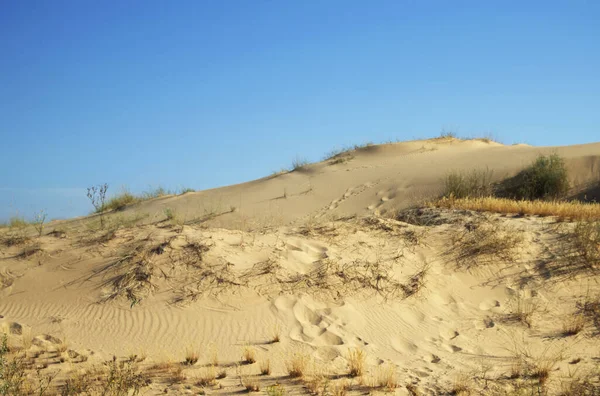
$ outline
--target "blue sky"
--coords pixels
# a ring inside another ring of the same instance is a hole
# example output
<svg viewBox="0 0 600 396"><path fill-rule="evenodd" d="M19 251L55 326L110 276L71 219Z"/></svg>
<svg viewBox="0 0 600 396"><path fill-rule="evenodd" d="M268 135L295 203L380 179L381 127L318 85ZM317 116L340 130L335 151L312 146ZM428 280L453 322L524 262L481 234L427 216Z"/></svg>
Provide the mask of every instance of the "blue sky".
<svg viewBox="0 0 600 396"><path fill-rule="evenodd" d="M0 11L0 221L17 213L27 216L44 209L54 218L86 214L91 208L84 193L87 186L108 181L114 194L123 185L136 192L151 186L209 188L256 179L288 165L297 156L315 161L330 149L356 143L433 136L445 128L466 136L492 134L506 143L521 142L537 145L562 145L600 141L600 1L336 1L70 1L3 1Z"/></svg>

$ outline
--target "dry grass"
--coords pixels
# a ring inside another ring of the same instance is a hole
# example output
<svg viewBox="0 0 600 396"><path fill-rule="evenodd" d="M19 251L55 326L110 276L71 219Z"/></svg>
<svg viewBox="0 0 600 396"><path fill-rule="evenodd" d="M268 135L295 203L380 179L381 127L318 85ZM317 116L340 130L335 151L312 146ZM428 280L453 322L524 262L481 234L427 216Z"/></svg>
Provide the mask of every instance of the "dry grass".
<svg viewBox="0 0 600 396"><path fill-rule="evenodd" d="M347 358L349 369L348 375L352 377L360 377L364 374L365 366L365 360L366 356L363 350L357 348L349 350Z"/></svg>
<svg viewBox="0 0 600 396"><path fill-rule="evenodd" d="M208 386L214 386L216 383L216 376L217 378L215 367L213 366L208 366L210 367L206 367L201 370L199 375L196 380L196 384L203 387Z"/></svg>
<svg viewBox="0 0 600 396"><path fill-rule="evenodd" d="M484 170L474 170L469 173L453 172L449 173L444 180L444 191L443 196L455 198L480 197L490 196L493 194L492 173L489 169Z"/></svg>
<svg viewBox="0 0 600 396"><path fill-rule="evenodd" d="M265 391L268 396L284 396L287 394L285 388L280 384L277 384L267 387Z"/></svg>
<svg viewBox="0 0 600 396"><path fill-rule="evenodd" d="M510 303L511 307L511 312L503 317L502 320L508 323L512 322L521 323L531 329L533 322L533 316L542 309L541 308L540 305L535 301L531 299L525 299L517 295Z"/></svg>
<svg viewBox="0 0 600 396"><path fill-rule="evenodd" d="M254 377L246 376L245 376L241 378L241 380L242 384L247 391L250 392L259 392L261 388L260 387L260 383L258 379Z"/></svg>
<svg viewBox="0 0 600 396"><path fill-rule="evenodd" d="M261 375L270 375L271 371L270 361L269 359L265 359L260 362L260 371Z"/></svg>
<svg viewBox="0 0 600 396"><path fill-rule="evenodd" d="M306 371L307 366L308 362L308 356L301 354L295 354L290 360L286 361L286 368L288 373L290 377L295 378L299 378L303 377Z"/></svg>
<svg viewBox="0 0 600 396"><path fill-rule="evenodd" d="M242 362L246 364L252 364L256 362L256 350L252 347L248 345L244 347L244 348L242 356Z"/></svg>
<svg viewBox="0 0 600 396"><path fill-rule="evenodd" d="M443 198L428 203L428 207L469 210L484 212L488 212L523 215L554 216L565 219L580 220L585 220L600 219L600 203L587 203L572 201L568 202L560 201L547 201L537 200L533 201L491 197L481 197L479 198Z"/></svg>
<svg viewBox="0 0 600 396"><path fill-rule="evenodd" d="M184 364L189 365L193 365L197 363L199 359L199 353L194 349L189 349L187 350L185 355Z"/></svg>
<svg viewBox="0 0 600 396"><path fill-rule="evenodd" d="M577 334L581 332L585 327L586 319L584 315L580 313L575 313L567 316L563 318L562 330L561 335L566 336L572 336Z"/></svg>
<svg viewBox="0 0 600 396"><path fill-rule="evenodd" d="M376 387L385 389L389 391L392 391L398 387L398 382L395 367L390 364L386 365L377 367L374 377L374 386Z"/></svg>
<svg viewBox="0 0 600 396"><path fill-rule="evenodd" d="M455 260L459 266L464 266L468 268L474 265L492 263L501 260L507 262L515 261L519 249L523 241L523 237L521 233L510 230L496 223L488 222L479 222L452 236L453 248L448 252L454 255Z"/></svg>

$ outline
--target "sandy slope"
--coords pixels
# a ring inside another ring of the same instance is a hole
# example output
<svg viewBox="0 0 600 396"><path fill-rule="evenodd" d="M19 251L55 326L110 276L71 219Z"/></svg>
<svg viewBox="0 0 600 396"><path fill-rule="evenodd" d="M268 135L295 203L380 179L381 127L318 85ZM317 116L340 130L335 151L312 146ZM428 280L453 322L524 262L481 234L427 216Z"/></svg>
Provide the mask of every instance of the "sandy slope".
<svg viewBox="0 0 600 396"><path fill-rule="evenodd" d="M581 334L562 336L562 319L575 312L579 301L599 291L598 277L571 265L565 274L563 238L571 226L546 219L431 211L425 225L414 225L381 217L439 190L442 177L450 169L491 168L497 178L513 175L538 154L555 151L566 158L575 182L581 186L599 177L600 144L553 148L538 148L446 139L367 147L342 164L318 163L301 170L224 188L152 200L107 217L107 221L123 223L115 232L97 229L97 217L49 226L64 231L0 250L0 319L7 332L12 325L11 342L18 344L39 334L49 334L66 342L69 349L88 358L86 363L70 363L65 373L117 356L146 355L145 365L163 361L180 362L189 348L200 350L200 363L184 370L186 379L172 384L156 380L147 391L151 394L197 392L230 394L242 390L239 377L259 375L258 363L239 366L243 349L248 346L257 352L258 361L271 360L272 375L259 377L263 388L279 381L290 394L306 394L306 383L325 373L334 383L351 383L351 393L374 392L373 381L386 368L392 368L399 383L396 393L407 394L409 383L425 394L443 394L465 375L480 387L484 377L502 378L512 369L516 352L526 350L537 359L553 360L550 393L557 393L561 383L576 366L580 373L596 366L600 357L597 326L588 322ZM473 227L490 227L521 239L509 256L480 256L458 261L459 251L453 248L457 238ZM367 371L362 380L338 378L347 372L347 355L353 347L366 352ZM287 377L286 361L300 352L310 361L307 379L303 382ZM227 376L216 386L202 387L196 384L215 355ZM184 227L164 220L163 208L171 208L188 222ZM522 304L533 307L528 323L514 319ZM507 385L498 380L485 391L494 394ZM22 253L31 245L40 248L25 258ZM138 225L126 225L125 219L135 219ZM46 371L65 366L51 363ZM280 342L272 342L274 333L280 334Z"/></svg>

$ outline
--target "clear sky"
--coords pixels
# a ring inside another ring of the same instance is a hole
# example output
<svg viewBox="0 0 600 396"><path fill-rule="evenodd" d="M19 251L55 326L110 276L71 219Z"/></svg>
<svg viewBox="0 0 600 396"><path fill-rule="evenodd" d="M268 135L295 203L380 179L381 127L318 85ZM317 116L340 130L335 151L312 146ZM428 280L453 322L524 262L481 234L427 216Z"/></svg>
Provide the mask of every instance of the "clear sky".
<svg viewBox="0 0 600 396"><path fill-rule="evenodd" d="M17 213L28 216L45 209L53 218L84 214L92 209L85 196L85 187L107 181L113 194L123 185L137 193L151 186L209 188L256 179L289 165L296 155L314 162L330 149L355 143L436 136L443 128L465 136L492 134L505 143L522 142L537 145L562 145L600 141L600 1L352 1L348 0L248 1L155 1L149 0L111 1L0 1L0 221Z"/></svg>

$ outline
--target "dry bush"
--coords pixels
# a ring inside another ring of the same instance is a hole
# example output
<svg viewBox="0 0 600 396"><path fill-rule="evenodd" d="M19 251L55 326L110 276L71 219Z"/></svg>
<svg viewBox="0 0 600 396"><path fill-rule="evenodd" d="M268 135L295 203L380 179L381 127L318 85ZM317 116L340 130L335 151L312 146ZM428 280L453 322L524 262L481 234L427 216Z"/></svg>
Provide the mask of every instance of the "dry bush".
<svg viewBox="0 0 600 396"><path fill-rule="evenodd" d="M518 249L521 245L523 241L523 237L521 233L515 230L511 230L496 223L488 222L479 222L464 230L456 233L452 237L453 248L448 252L454 255L457 264L468 268L474 265L494 263L500 260L507 262L514 261L518 253Z"/></svg>
<svg viewBox="0 0 600 396"><path fill-rule="evenodd" d="M270 261L255 264L251 269L243 273L239 278L245 282L258 277L265 277L269 279L265 284L265 293L273 293L273 286L278 287L280 292L294 292L321 293L329 297L344 295L348 296L363 293L377 294L386 299L406 298L414 294L424 286L424 279L427 274L428 265L424 265L420 268L405 281L398 280L394 272L394 262L378 260L374 262L358 259L351 262L343 263L326 258L321 260L314 269L307 273L290 273L274 262ZM260 289L261 285L255 285Z"/></svg>
<svg viewBox="0 0 600 396"><path fill-rule="evenodd" d="M600 203L594 203L551 201L536 200L532 201L524 200L515 200L506 198L488 197L483 197L479 198L464 198L460 199L450 198L443 198L427 203L427 206L439 208L470 210L482 212L489 212L522 215L555 216L562 218L577 220L585 220L600 219Z"/></svg>
<svg viewBox="0 0 600 396"><path fill-rule="evenodd" d="M242 362L246 364L252 364L256 362L256 350L252 347L248 345L244 347L242 358Z"/></svg>
<svg viewBox="0 0 600 396"><path fill-rule="evenodd" d="M182 365L178 363L170 362L164 362L160 363L154 364L146 368L145 372L148 377L153 379L154 382L164 382L168 384L172 384L181 383L186 379L184 374Z"/></svg>
<svg viewBox="0 0 600 396"><path fill-rule="evenodd" d="M295 378L299 378L303 377L306 371L307 366L308 362L308 356L297 353L299 354L294 354L292 358L285 363L287 371L290 377Z"/></svg>
<svg viewBox="0 0 600 396"><path fill-rule="evenodd" d="M448 174L444 180L444 189L443 196L461 199L469 197L473 198L490 196L493 194L492 173L489 169L484 170L474 170L468 173L452 172Z"/></svg>
<svg viewBox="0 0 600 396"><path fill-rule="evenodd" d="M569 374L569 378L560 382L560 390L558 393L559 396L596 396L600 395L600 371L597 367L596 371L592 370L583 373L575 372Z"/></svg>
<svg viewBox="0 0 600 396"><path fill-rule="evenodd" d="M271 371L270 360L268 359L264 359L266 360L262 360L260 364L260 371L261 375L270 375Z"/></svg>
<svg viewBox="0 0 600 396"><path fill-rule="evenodd" d="M131 307L140 302L146 296L157 288L152 281L155 269L150 256L147 251L141 250L128 254L100 269L94 276L102 276L110 272L115 273L101 284L107 290L101 301L108 301L116 299L120 297L125 297L130 301Z"/></svg>
<svg viewBox="0 0 600 396"><path fill-rule="evenodd" d="M363 350L356 348L350 350L347 357L349 369L349 376L354 377L359 377L364 374L365 366L365 360L366 356Z"/></svg>

